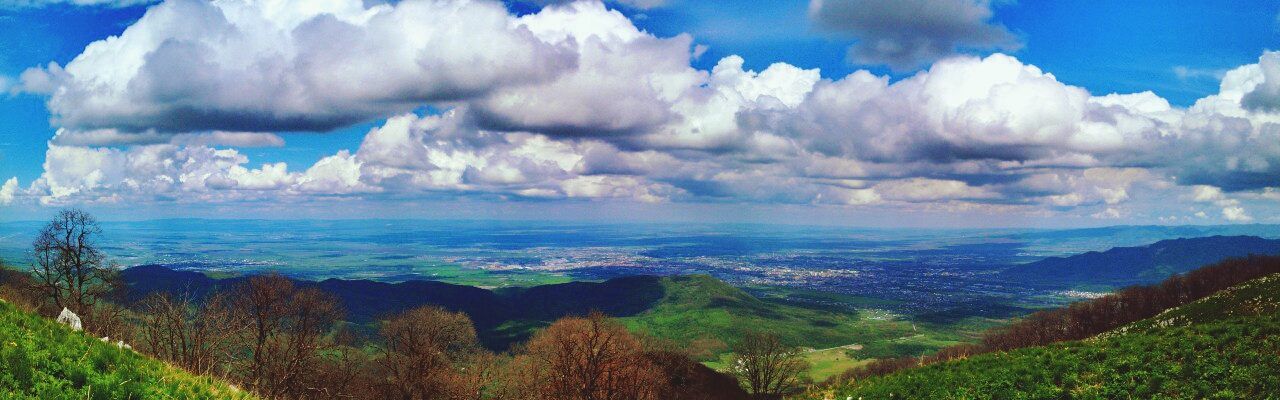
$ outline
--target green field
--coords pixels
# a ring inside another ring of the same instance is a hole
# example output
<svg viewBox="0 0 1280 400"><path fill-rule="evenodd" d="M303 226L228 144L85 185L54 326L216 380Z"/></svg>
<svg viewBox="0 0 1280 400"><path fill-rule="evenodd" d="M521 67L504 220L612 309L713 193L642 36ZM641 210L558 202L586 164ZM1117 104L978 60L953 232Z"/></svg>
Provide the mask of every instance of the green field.
<svg viewBox="0 0 1280 400"><path fill-rule="evenodd" d="M63 399L245 399L254 397L216 379L194 375L134 352L71 330L48 319L19 310L9 303L0 302L0 398Z"/></svg>
<svg viewBox="0 0 1280 400"><path fill-rule="evenodd" d="M1280 275L1273 275L1246 283L1098 337L1090 339L981 355L842 384L834 388L808 394L807 398L970 398L1266 398L1280 392L1280 304Z"/></svg>

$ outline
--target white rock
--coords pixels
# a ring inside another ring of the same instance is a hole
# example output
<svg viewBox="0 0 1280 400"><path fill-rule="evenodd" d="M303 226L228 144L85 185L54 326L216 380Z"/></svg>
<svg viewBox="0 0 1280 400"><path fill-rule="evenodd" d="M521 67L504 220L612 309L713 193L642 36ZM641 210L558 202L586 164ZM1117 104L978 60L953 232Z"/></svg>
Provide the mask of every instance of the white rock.
<svg viewBox="0 0 1280 400"><path fill-rule="evenodd" d="M65 324L72 328L73 330L78 331L82 330L82 326L81 319L75 313L64 307L64 308L58 316L56 320L60 323Z"/></svg>

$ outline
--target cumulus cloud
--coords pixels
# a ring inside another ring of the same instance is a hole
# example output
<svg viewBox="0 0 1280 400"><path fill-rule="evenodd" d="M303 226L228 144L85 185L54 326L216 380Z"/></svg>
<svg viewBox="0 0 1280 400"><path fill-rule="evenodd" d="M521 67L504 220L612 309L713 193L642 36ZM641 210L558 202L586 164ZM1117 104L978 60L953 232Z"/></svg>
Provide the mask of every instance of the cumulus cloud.
<svg viewBox="0 0 1280 400"><path fill-rule="evenodd" d="M891 1L859 0L810 0L809 16L820 27L853 35L858 40L849 50L849 59L856 64L886 64L898 69L908 69L945 57L963 49L997 49L1012 50L1020 47L1019 40L1004 27L990 22L993 13L990 0L913 0Z"/></svg>
<svg viewBox="0 0 1280 400"><path fill-rule="evenodd" d="M763 129L784 132L822 154L879 162L925 162L983 169L983 165L963 163L972 160L989 160L1019 163L1100 164L1099 157L1127 150L1133 143L1156 133L1159 122L1151 116L1168 109L1168 102L1140 103L1137 98L1094 98L1084 89L1064 84L1045 72L1008 56L997 54L985 58L963 57L942 60L929 69L890 85L887 79L859 71L840 80L820 82L805 102L791 111L761 113L756 119ZM1148 106L1156 111L1140 114L1133 109Z"/></svg>
<svg viewBox="0 0 1280 400"><path fill-rule="evenodd" d="M655 155L624 153L600 141L562 141L524 132L506 132L485 130L476 125L464 107L436 116L401 115L388 120L386 124L370 131L355 155L339 154L347 166L342 170L349 171L346 186L365 185L391 191L452 191L543 198L621 198L650 202L665 201L681 192L670 185L628 175L628 171L588 163L586 155L603 151L640 164Z"/></svg>
<svg viewBox="0 0 1280 400"><path fill-rule="evenodd" d="M1260 56L1259 63L1246 65L1228 71L1221 82L1219 93L1198 100L1172 123L1169 131L1154 141L1159 146L1145 155L1149 162L1169 166L1177 176L1181 185L1213 185L1229 192L1260 190L1275 186L1280 179L1280 114L1267 109L1268 86L1280 81L1276 69L1280 67L1280 53L1268 52Z"/></svg>
<svg viewBox="0 0 1280 400"><path fill-rule="evenodd" d="M825 80L818 71L779 62L754 71L738 56L723 57L708 71L692 67L693 37L658 37L637 28L627 17L597 2L566 3L521 16L510 15L498 3L482 1L411 1L371 7L336 2L323 4L324 12L267 9L233 0L211 4L174 0L155 8L118 38L96 43L64 68L55 64L23 73L21 90L46 94L60 132L50 142L43 175L20 193L50 204L85 201L211 201L326 196L375 199L426 196L473 196L497 200L554 199L783 203L1045 215L1065 213L1087 218L1142 218L1142 205L1163 207L1149 218L1216 218L1244 222L1280 183L1280 115L1264 107L1276 52L1223 74L1220 90L1188 107L1176 107L1153 93L1095 94L1008 55L949 56L897 81L864 70ZM236 148L285 145L276 132L320 123L327 127L388 115L355 149L337 150L308 167L249 158ZM990 28L988 3L957 3L988 10L977 22ZM232 122L203 118L224 114L251 117ZM471 32L496 44L492 50L472 42ZM250 75L250 82L226 83L233 72ZM208 47L195 52L167 47ZM105 61L118 53L118 65Z"/></svg>
<svg viewBox="0 0 1280 400"><path fill-rule="evenodd" d="M544 43L497 2L457 0L409 1L365 7L360 0L275 2L170 0L153 7L119 36L94 42L64 67L55 63L23 72L21 81L25 91L49 94L48 105L56 125L75 130L113 129L124 132L255 131L322 131L405 111L427 102L473 98L498 88L548 80L574 68L577 56L566 45Z"/></svg>
<svg viewBox="0 0 1280 400"><path fill-rule="evenodd" d="M997 198L997 194L985 188L971 186L964 182L952 180L943 180L923 178L913 178L909 179L889 181L875 185L874 189L881 197L912 202L931 202L945 200L965 200L988 199Z"/></svg>
<svg viewBox="0 0 1280 400"><path fill-rule="evenodd" d="M1236 222L1249 222L1253 220L1253 218L1247 214L1243 208L1236 206L1223 208L1222 213L1224 218L1229 221Z"/></svg>
<svg viewBox="0 0 1280 400"><path fill-rule="evenodd" d="M0 205L10 205L14 200L18 190L18 181L16 177L12 177L6 181L0 188Z"/></svg>
<svg viewBox="0 0 1280 400"><path fill-rule="evenodd" d="M1256 86L1243 97L1241 102L1245 109L1264 112L1280 112L1280 52L1268 52L1261 57L1257 65L1257 69L1261 76L1256 78Z"/></svg>
<svg viewBox="0 0 1280 400"><path fill-rule="evenodd" d="M544 83L501 88L475 104L475 111L481 124L487 128L514 131L534 131L563 136L596 136L635 133L657 125L669 119L671 104L682 92L699 78L699 72L690 67L692 40L686 35L663 39L642 32L623 15L594 2L575 2L564 6L548 8L538 13L521 17L518 23L531 31L542 41L556 45L572 47L578 55L576 69Z"/></svg>
<svg viewBox="0 0 1280 400"><path fill-rule="evenodd" d="M1203 185L1198 185L1193 187L1192 200L1198 203L1211 203L1222 208L1221 213L1226 220L1234 222L1248 222L1254 220L1241 205L1241 201L1229 197L1219 188L1213 186Z"/></svg>

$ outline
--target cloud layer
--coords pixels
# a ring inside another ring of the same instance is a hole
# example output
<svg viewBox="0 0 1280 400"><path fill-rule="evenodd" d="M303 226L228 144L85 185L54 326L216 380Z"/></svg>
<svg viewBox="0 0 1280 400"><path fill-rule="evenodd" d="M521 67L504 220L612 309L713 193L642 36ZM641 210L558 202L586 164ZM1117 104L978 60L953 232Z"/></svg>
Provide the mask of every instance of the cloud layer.
<svg viewBox="0 0 1280 400"><path fill-rule="evenodd" d="M501 4L481 1L409 1L365 8L360 1L207 2L198 0L170 0L154 7L119 36L93 43L64 67L54 63L22 73L23 90L47 93L50 112L61 127L76 130L112 129L127 133L214 130L243 131L323 131L407 111L423 103L471 98L493 90L551 79L575 67L575 54L567 45L546 43L509 15Z"/></svg>
<svg viewBox="0 0 1280 400"><path fill-rule="evenodd" d="M990 22L993 14L990 0L909 0L887 1L865 0L810 0L809 16L820 27L854 36L858 41L849 49L849 59L856 64L886 64L898 69L909 69L951 55L962 49L993 49L1012 50L1021 46L1017 38L1004 27Z"/></svg>
<svg viewBox="0 0 1280 400"><path fill-rule="evenodd" d="M837 18L871 40L902 41L903 52L881 54L890 62L912 64L943 56L926 69L896 81L862 70L831 80L816 71L778 62L760 71L746 70L741 56L724 57L710 71L692 67L695 37L657 37L641 30L623 15L597 2L558 4L524 16L511 15L497 2L426 0L366 7L356 0L305 6L228 0L215 3L172 0L154 7L121 36L96 42L64 67L52 63L22 75L22 90L46 94L59 132L49 143L43 175L23 188L13 179L0 186L0 202L37 201L46 204L93 202L205 202L329 198L364 201L392 198L477 198L495 201L568 201L587 198L614 201L793 204L894 210L1018 214L1031 217L1138 218L1168 222L1255 221L1280 198L1280 56L1273 52L1222 75L1220 92L1183 109L1150 92L1100 95L1059 81L1050 73L1006 55L948 56L957 47L1002 47L1015 42L1005 29L990 24L989 3L953 2L929 24L932 40L910 41L855 20L872 11L898 15L917 1L869 9L850 3L813 2L814 18ZM249 160L238 148L286 145L274 132L330 129L380 119L357 148L338 151L307 167Z"/></svg>

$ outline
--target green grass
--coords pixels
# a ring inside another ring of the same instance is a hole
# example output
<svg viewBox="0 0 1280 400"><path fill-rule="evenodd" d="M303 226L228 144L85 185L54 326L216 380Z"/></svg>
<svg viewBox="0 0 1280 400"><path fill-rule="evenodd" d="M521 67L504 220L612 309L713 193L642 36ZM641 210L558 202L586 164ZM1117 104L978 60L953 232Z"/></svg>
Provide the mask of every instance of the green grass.
<svg viewBox="0 0 1280 400"><path fill-rule="evenodd" d="M827 392L811 394L812 399L832 396L839 398L967 398L971 399L1004 398L1044 399L1061 398L1263 398L1280 390L1280 322L1274 316L1236 318L1207 324L1164 329L1157 332L1125 335L1094 341L1079 341L985 355L927 366L881 377L871 378Z"/></svg>
<svg viewBox="0 0 1280 400"><path fill-rule="evenodd" d="M147 357L71 330L51 320L18 310L10 303L0 302L0 398L61 399L247 399L253 396L216 379L194 375Z"/></svg>
<svg viewBox="0 0 1280 400"><path fill-rule="evenodd" d="M850 352L848 348L843 347L813 350L804 353L803 358L810 366L808 377L815 382L822 382L851 368L861 366L872 361L872 359L860 359L853 356L854 352ZM733 353L722 353L715 360L702 362L707 366L718 371L726 371L732 359Z"/></svg>
<svg viewBox="0 0 1280 400"><path fill-rule="evenodd" d="M737 288L705 275L663 277L664 295L654 307L640 314L620 319L632 330L682 343L687 343L699 338L714 338L730 344L749 330L764 331L779 335L785 343L814 348L823 348L891 339L908 335L912 330L911 324L887 314L878 314L868 311L840 311L828 309L804 307L773 299L759 299Z"/></svg>
<svg viewBox="0 0 1280 400"><path fill-rule="evenodd" d="M857 358L858 351L848 347L839 347L827 349L816 350L805 353L805 359L810 365L809 377L816 382L824 381L849 369L863 365L872 361L873 359Z"/></svg>
<svg viewBox="0 0 1280 400"><path fill-rule="evenodd" d="M1280 391L1280 276L1274 275L1245 283L1193 303L1169 310L1157 316L1091 339L982 355L842 384L835 388L807 394L807 398L958 398L975 399L998 398L1021 399L1080 398L1267 398Z"/></svg>
<svg viewBox="0 0 1280 400"><path fill-rule="evenodd" d="M980 331L1003 321L978 317L962 318L946 324L914 323L905 317L872 307L887 305L887 301L816 292L794 291L785 292L773 291L758 297L706 275L663 277L664 296L654 307L643 313L620 319L633 331L682 343L689 343L697 339L714 338L730 345L750 329L777 334L786 343L811 349L831 349L806 354L811 364L810 379L820 381L875 358L931 353L947 346L973 339ZM704 363L712 368L722 370L731 354L725 349L715 360ZM861 347L833 349L853 345ZM799 301L794 296L803 296Z"/></svg>

